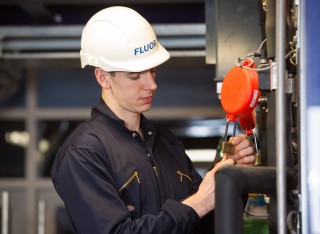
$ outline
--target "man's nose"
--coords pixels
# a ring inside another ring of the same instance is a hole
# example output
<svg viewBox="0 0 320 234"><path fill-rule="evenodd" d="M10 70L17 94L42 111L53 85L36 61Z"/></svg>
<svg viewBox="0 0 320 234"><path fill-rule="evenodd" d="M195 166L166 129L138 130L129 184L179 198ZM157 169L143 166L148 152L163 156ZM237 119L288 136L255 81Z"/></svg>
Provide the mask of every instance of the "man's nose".
<svg viewBox="0 0 320 234"><path fill-rule="evenodd" d="M157 85L155 81L155 73L150 70L146 71L144 75L145 75L145 85L146 89L155 90L157 89Z"/></svg>

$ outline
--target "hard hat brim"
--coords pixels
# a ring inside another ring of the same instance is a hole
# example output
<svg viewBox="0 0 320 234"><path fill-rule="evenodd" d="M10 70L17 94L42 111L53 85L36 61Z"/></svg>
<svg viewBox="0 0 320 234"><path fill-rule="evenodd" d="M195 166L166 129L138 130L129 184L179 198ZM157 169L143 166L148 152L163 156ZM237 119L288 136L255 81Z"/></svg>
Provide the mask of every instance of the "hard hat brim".
<svg viewBox="0 0 320 234"><path fill-rule="evenodd" d="M115 71L116 71L139 72L147 70L158 66L167 61L170 57L170 55L166 49L159 43L158 44L157 50L153 53L143 58L127 61L116 62L108 61L102 58L101 58L94 64L87 61L82 64L81 64L83 69L86 65L91 65L97 67L99 67L106 71L110 72Z"/></svg>

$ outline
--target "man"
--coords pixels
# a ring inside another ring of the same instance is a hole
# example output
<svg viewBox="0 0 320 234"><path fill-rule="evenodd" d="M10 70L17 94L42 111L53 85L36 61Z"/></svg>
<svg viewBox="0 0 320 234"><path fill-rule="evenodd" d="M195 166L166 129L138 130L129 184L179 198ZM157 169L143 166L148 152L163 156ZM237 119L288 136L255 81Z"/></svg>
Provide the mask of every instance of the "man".
<svg viewBox="0 0 320 234"><path fill-rule="evenodd" d="M169 131L156 127L141 114L150 109L157 86L155 80L156 67L169 59L169 54L159 43L149 23L138 13L126 7L110 7L99 12L90 19L83 30L81 42L81 66L91 65L95 67L95 76L102 89L101 101L92 109L91 118L78 127L68 138L59 150L54 163L51 174L55 188L64 202L77 233L165 233L205 233L200 220L214 209L214 173L221 164L252 164L254 160L253 149L244 135L233 138L232 142L235 146L235 154L221 162L202 179L193 166L182 145Z"/></svg>

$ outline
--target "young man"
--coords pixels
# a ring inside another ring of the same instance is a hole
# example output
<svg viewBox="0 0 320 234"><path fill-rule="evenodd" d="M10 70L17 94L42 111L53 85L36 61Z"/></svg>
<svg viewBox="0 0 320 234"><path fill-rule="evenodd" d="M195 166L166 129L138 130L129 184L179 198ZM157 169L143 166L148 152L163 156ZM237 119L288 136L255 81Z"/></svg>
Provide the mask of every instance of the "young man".
<svg viewBox="0 0 320 234"><path fill-rule="evenodd" d="M200 220L214 209L214 197L215 191L214 174L218 167L225 164L252 164L254 160L254 149L244 135L233 138L232 142L235 146L235 154L221 162L202 179L193 166L182 145L169 131L156 127L141 114L150 109L157 86L155 80L156 67L169 59L169 54L158 42L153 30L148 22L136 12L126 7L110 7L99 12L90 19L83 30L81 42L81 59L82 67L90 65L95 67L95 76L102 89L101 101L92 109L91 118L78 127L67 139L59 150L53 166L51 175L55 188L64 202L77 233L164 233L204 233L212 228L206 228Z"/></svg>

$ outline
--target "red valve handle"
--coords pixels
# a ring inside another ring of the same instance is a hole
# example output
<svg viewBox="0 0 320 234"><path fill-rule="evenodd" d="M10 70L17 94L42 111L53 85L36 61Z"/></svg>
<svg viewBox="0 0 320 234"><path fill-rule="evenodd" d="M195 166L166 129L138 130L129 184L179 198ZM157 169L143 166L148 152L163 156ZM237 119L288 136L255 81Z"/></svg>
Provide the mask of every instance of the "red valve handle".
<svg viewBox="0 0 320 234"><path fill-rule="evenodd" d="M242 67L237 66L233 68L229 71L224 79L222 86L221 93L221 103L224 110L227 114L226 119L231 122L236 122L239 118L240 126L244 131L245 129L247 135L252 135L255 127L255 117L253 111L258 102L260 95L258 80L258 74L256 71L250 70L243 68L245 66L253 68L254 64L253 60L247 60L243 62Z"/></svg>
<svg viewBox="0 0 320 234"><path fill-rule="evenodd" d="M230 122L236 122L238 118L238 117L233 115L227 114L226 116L226 120Z"/></svg>
<svg viewBox="0 0 320 234"><path fill-rule="evenodd" d="M247 115L242 115L244 116L239 117L240 127L244 130L245 130L247 135L252 135L253 133L252 129L256 128L255 127L255 117L253 111Z"/></svg>
<svg viewBox="0 0 320 234"><path fill-rule="evenodd" d="M234 116L234 118L244 116L242 115L247 115L252 112L258 102L260 96L260 92L258 82L258 73L255 71L246 69L236 66L229 71L224 79L222 86L221 93L221 103L224 110L228 115ZM248 62L247 66L248 65L252 66L252 62ZM247 60L243 63L246 64Z"/></svg>

